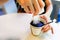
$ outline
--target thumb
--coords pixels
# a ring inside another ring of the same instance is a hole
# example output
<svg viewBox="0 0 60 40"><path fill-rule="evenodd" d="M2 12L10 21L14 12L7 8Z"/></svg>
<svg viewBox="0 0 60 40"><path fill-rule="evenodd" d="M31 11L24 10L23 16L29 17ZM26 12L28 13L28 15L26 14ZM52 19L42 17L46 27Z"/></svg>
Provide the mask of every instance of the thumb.
<svg viewBox="0 0 60 40"><path fill-rule="evenodd" d="M47 22L47 17L44 15L40 15L40 19L43 23L44 22L45 25Z"/></svg>

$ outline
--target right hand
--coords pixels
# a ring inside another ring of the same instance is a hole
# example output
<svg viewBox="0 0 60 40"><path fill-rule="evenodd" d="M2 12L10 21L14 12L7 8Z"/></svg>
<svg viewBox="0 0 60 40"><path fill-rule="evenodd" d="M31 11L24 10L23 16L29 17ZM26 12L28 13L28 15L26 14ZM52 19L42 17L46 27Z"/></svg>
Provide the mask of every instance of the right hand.
<svg viewBox="0 0 60 40"><path fill-rule="evenodd" d="M33 13L34 16L38 14L41 10L43 8L44 8L45 5L43 1L41 0L17 0L19 4L23 7L27 14L28 13Z"/></svg>

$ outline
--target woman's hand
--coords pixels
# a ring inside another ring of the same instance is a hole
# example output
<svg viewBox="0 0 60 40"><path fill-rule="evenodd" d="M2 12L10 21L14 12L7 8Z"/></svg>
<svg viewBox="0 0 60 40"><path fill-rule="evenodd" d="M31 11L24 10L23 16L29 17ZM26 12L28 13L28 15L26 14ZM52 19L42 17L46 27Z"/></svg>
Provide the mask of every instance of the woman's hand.
<svg viewBox="0 0 60 40"><path fill-rule="evenodd" d="M50 22L52 22L48 20L50 20L49 17L48 17L44 14L39 16L41 17L40 18L44 20L42 21L44 21L46 25L45 24L41 31L46 32L50 30L51 30L52 34L54 33L53 30L54 29L50 26L51 25L46 23Z"/></svg>
<svg viewBox="0 0 60 40"><path fill-rule="evenodd" d="M43 1L41 0L17 0L19 4L23 7L27 14L28 13L33 13L34 16L38 14L41 10L43 8L44 8L45 5Z"/></svg>
<svg viewBox="0 0 60 40"><path fill-rule="evenodd" d="M53 35L53 32L54 34L53 29L49 24L48 24L44 25L44 26L41 31L44 32L44 33L49 31L50 29Z"/></svg>

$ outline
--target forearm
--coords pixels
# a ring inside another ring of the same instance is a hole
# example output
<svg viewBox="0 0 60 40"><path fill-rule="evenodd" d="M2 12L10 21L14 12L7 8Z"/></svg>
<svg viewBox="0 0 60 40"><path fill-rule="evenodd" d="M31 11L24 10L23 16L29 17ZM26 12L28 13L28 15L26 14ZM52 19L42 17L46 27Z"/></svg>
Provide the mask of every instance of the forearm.
<svg viewBox="0 0 60 40"><path fill-rule="evenodd" d="M52 12L53 8L52 4L51 3L48 7L47 5L46 11L46 15L50 17L50 16Z"/></svg>
<svg viewBox="0 0 60 40"><path fill-rule="evenodd" d="M53 7L54 6L51 5L47 6L46 11L46 13L44 14L47 18L48 22L51 22L50 18L51 12L52 14Z"/></svg>

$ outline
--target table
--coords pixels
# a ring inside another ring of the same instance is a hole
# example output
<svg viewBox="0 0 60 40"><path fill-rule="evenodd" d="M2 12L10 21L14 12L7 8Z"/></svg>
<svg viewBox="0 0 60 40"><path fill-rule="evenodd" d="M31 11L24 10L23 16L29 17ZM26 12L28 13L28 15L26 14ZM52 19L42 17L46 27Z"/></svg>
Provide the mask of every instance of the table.
<svg viewBox="0 0 60 40"><path fill-rule="evenodd" d="M0 39L4 40L10 38L17 38L21 40L43 40L37 37L32 36L31 34L30 27L30 23L32 19L32 15L30 14L21 13L19 14L9 14L1 16L0 17ZM59 30L60 32L60 26L59 28L60 24L59 26L60 23L51 23L51 25L54 29L54 37L53 35L52 40L59 40L60 34Z"/></svg>

